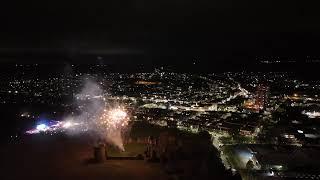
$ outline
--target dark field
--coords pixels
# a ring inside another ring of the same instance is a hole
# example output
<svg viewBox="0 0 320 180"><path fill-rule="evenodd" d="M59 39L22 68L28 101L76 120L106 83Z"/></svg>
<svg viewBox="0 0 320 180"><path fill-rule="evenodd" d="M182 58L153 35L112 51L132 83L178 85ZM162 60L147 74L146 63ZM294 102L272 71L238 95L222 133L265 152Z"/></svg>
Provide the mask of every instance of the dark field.
<svg viewBox="0 0 320 180"><path fill-rule="evenodd" d="M137 179L167 179L167 176L161 168L159 164L153 164L147 163L141 160L109 160L102 164L86 163L86 162L93 157L93 150L91 141L85 137L81 137L45 136L40 135L38 136L28 137L21 140L20 143L8 145L5 147L1 148L1 170L0 179L4 180L7 179L126 179L130 178ZM133 155L137 152L144 149L143 147L137 144L130 144L126 146L127 150L124 154L120 154L113 150L113 155L123 155L121 156Z"/></svg>

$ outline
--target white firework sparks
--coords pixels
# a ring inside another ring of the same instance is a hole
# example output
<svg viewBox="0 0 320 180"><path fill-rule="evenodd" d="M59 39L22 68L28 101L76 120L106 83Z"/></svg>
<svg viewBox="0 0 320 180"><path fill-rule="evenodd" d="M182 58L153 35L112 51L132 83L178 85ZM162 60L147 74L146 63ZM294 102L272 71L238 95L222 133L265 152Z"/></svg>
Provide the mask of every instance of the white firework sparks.
<svg viewBox="0 0 320 180"><path fill-rule="evenodd" d="M105 125L108 130L116 129L127 126L128 125L128 121L129 119L127 114L125 110L121 108L118 108L109 110L104 109L104 111L101 117L100 118L102 124Z"/></svg>
<svg viewBox="0 0 320 180"><path fill-rule="evenodd" d="M105 130L107 140L114 144L120 149L124 152L124 148L122 138L123 131L126 130L127 125L128 127L129 118L128 114L126 112L123 108L118 107L118 108L107 110L106 108L103 112L100 118L100 122L103 127L106 131Z"/></svg>

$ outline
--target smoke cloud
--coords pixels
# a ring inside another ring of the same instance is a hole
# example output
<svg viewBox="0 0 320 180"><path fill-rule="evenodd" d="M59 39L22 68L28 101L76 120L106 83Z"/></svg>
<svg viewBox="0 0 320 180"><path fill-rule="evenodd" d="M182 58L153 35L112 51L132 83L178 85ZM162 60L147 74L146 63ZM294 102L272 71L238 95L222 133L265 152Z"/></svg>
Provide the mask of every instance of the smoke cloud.
<svg viewBox="0 0 320 180"><path fill-rule="evenodd" d="M94 79L86 76L83 80L84 81L84 85L80 92L75 95L75 103L79 112L75 115L66 117L64 121L69 122L64 124L71 127L67 127L67 132L71 134L77 134L81 133L86 132L90 133L97 141L102 140L114 145L120 149L124 151L123 140L123 133L127 128L128 122L128 118L127 114L123 108L110 102L106 101L107 97L105 97L104 92L98 84Z"/></svg>

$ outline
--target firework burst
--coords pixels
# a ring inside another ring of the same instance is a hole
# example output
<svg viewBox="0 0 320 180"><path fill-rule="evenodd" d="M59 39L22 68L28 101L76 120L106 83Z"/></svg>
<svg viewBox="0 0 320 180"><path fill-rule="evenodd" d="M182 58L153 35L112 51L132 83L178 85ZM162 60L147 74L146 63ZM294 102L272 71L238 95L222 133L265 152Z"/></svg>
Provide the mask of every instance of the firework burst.
<svg viewBox="0 0 320 180"><path fill-rule="evenodd" d="M118 129L124 127L128 125L128 120L129 120L128 116L126 112L123 108L118 108L114 109L109 109L111 110L104 109L104 110L101 117L100 118L101 124L106 126L107 130Z"/></svg>
<svg viewBox="0 0 320 180"><path fill-rule="evenodd" d="M120 149L124 151L124 145L123 147L122 137L123 131L126 130L127 125L128 127L129 118L128 114L126 112L124 108L118 107L119 108L105 109L104 109L102 114L100 118L100 123L105 130L107 139L108 140L112 143L118 146L119 148Z"/></svg>

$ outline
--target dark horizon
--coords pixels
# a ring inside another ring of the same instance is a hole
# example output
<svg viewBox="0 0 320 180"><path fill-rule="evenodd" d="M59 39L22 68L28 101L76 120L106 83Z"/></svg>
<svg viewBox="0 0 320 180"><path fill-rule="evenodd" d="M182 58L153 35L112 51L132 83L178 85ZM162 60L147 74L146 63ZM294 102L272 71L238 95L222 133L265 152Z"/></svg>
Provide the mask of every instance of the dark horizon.
<svg viewBox="0 0 320 180"><path fill-rule="evenodd" d="M311 3L295 1L271 1L253 2L229 0L221 2L217 1L173 1L149 2L145 0L129 0L124 2L110 1L92 1L88 2L82 1L55 2L47 4L40 1L29 1L18 4L7 2L1 7L0 12L5 21L1 22L2 28L0 32L0 58L0 62L16 61L5 57L26 57L24 61L34 62L29 57L46 56L61 57L66 61L84 63L74 58L82 55L105 56L132 56L151 57L151 59L145 58L143 63L161 63L162 59L152 58L157 56L170 57L187 57L185 58L178 58L174 61L189 61L185 59L199 57L208 64L220 63L220 61L231 62L238 64L245 64L249 61L244 57L267 56L288 56L292 57L319 56L318 50L320 38L318 32L320 27L317 22L320 17L315 5ZM49 57L48 62L52 61Z"/></svg>

